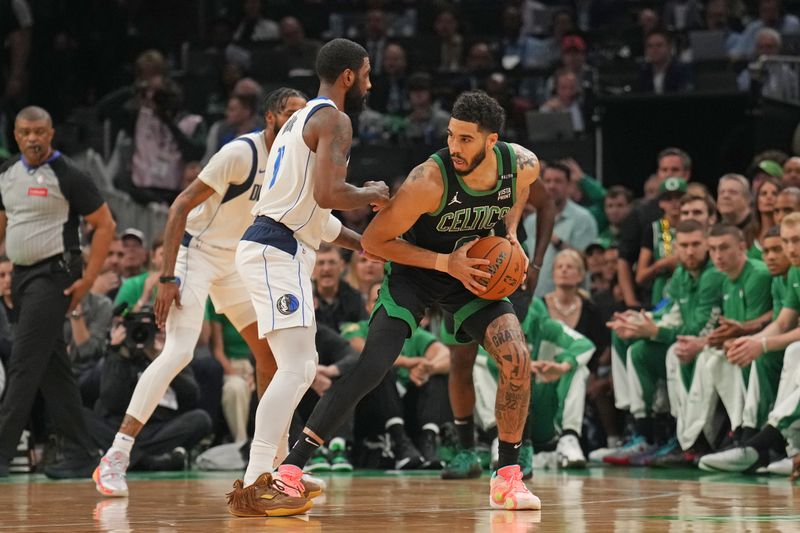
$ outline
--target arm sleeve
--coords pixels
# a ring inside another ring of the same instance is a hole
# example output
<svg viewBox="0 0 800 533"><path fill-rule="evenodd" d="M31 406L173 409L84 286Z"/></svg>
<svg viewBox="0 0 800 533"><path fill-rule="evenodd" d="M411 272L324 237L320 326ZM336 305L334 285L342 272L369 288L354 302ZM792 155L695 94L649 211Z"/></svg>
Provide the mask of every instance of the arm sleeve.
<svg viewBox="0 0 800 533"><path fill-rule="evenodd" d="M322 232L322 240L329 243L334 241L340 234L342 229L342 222L331 213Z"/></svg>
<svg viewBox="0 0 800 533"><path fill-rule="evenodd" d="M213 189L217 194L224 196L228 186L232 184L241 184L246 180L251 170L253 155L252 149L247 142L235 140L223 146L216 154L214 154L198 176L201 181Z"/></svg>

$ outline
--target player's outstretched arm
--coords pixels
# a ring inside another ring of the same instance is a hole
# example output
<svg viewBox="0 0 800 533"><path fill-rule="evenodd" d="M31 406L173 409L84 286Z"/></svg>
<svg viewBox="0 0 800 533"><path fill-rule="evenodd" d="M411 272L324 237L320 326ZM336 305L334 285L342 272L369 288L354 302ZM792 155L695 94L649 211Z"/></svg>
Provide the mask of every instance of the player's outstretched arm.
<svg viewBox="0 0 800 533"><path fill-rule="evenodd" d="M200 179L195 179L186 189L181 192L170 207L164 233L162 279L174 278L174 272L177 255L184 233L189 212L195 207L210 197L216 191ZM173 302L180 308L179 288L177 282L159 282L154 309L157 327L164 328L169 310Z"/></svg>
<svg viewBox="0 0 800 533"><path fill-rule="evenodd" d="M489 274L477 269L476 266L488 264L487 260L466 257L466 253L475 241L467 244L449 254L440 254L417 246L398 238L410 229L420 217L436 211L440 205L443 188L439 168L431 161L427 161L413 169L395 196L384 209L380 211L366 229L362 237L362 244L366 252L390 261L411 266L445 272L463 282L466 288L477 294L486 290L473 278L478 277L490 278Z"/></svg>
<svg viewBox="0 0 800 533"><path fill-rule="evenodd" d="M370 204L379 209L389 200L389 188L384 182L367 182L364 187L356 187L346 182L347 163L352 141L352 127L349 117L333 108L324 108L313 115L306 128L304 135L310 137L305 140L310 147L316 146L316 163L314 167L314 197L319 206L327 209L350 210Z"/></svg>

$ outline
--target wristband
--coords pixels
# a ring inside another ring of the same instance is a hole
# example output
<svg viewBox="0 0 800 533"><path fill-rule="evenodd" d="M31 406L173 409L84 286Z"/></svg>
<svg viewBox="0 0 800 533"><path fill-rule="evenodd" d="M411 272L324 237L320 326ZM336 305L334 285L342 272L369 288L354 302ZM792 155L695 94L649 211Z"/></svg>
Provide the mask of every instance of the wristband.
<svg viewBox="0 0 800 533"><path fill-rule="evenodd" d="M538 271L540 271L542 270L542 266L541 265L537 265L534 263L530 263L530 268L532 268Z"/></svg>
<svg viewBox="0 0 800 533"><path fill-rule="evenodd" d="M449 258L448 254L437 254L435 264L435 270L442 272L447 273L448 269Z"/></svg>
<svg viewBox="0 0 800 533"><path fill-rule="evenodd" d="M762 354L766 353L768 351L767 346L767 338L764 336L763 335L760 339L761 342Z"/></svg>
<svg viewBox="0 0 800 533"><path fill-rule="evenodd" d="M162 283L172 283L179 284L180 280L180 278L176 276L160 276L159 278L159 282Z"/></svg>

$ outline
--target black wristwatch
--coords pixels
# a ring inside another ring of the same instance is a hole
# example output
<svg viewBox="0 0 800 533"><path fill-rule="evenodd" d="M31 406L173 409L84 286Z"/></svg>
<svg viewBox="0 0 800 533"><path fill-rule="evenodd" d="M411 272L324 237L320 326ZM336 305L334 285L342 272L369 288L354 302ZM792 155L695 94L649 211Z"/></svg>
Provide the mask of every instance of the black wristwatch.
<svg viewBox="0 0 800 533"><path fill-rule="evenodd" d="M176 285L179 281L179 278L176 276L160 276L159 278L159 282L162 283L176 283Z"/></svg>

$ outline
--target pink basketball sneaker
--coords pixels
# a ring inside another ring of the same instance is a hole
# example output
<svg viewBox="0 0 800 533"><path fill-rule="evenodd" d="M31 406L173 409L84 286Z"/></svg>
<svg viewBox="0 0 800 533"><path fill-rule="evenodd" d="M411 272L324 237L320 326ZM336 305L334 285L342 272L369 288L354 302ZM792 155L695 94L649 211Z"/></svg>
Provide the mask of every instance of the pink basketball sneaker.
<svg viewBox="0 0 800 533"><path fill-rule="evenodd" d="M490 484L490 506L494 509L519 510L539 510L541 507L540 499L529 491L522 480L522 472L519 465L510 465L499 469L493 474Z"/></svg>

